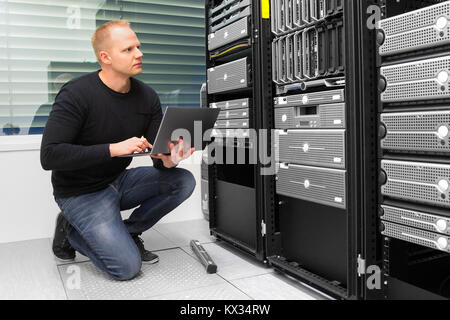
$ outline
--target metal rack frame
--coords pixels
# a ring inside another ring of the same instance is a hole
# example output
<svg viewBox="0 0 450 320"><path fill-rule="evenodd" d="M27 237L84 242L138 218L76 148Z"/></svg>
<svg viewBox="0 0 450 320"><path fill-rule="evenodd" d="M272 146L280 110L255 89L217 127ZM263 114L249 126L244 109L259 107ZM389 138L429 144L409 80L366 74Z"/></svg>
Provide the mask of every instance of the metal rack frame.
<svg viewBox="0 0 450 320"><path fill-rule="evenodd" d="M227 52L225 48L216 50L216 53L222 50L216 58L211 58L207 51L206 68L216 67L247 56L249 68L249 86L240 90L214 93L208 95L208 103L220 108L220 101L237 100L248 97L249 121L246 125L253 129L263 129L262 113L264 96L271 93L271 86L268 85L272 78L271 73L268 79L265 71L268 67L268 60L267 55L271 55L271 43L266 43L264 33L270 33L270 20L261 18L261 1L251 1L251 13L248 19L248 40L243 48ZM264 223L262 193L265 177L259 175L263 165L258 161L256 165L249 166L253 169L251 188L241 186L246 190L253 190L254 199L234 198L228 199L228 203L242 204L243 208L251 208L255 215L255 221L237 231L231 222L224 223L225 229L217 226L227 218L218 215L225 213L225 208L219 208L223 203L224 199L219 199L218 190L219 177L220 173L226 166L222 167L215 165L209 166L209 181L210 201L209 206L210 228L211 234L220 240L238 249L260 261L265 262L264 230ZM251 154L257 148L242 139L235 140L225 139L224 148L230 150L244 149ZM206 0L205 5L206 11L205 20L208 27L210 9L214 3L220 3L216 0ZM243 241L243 233L250 234L251 241ZM236 188L240 188L239 177L234 177ZM226 45L230 47L239 43L233 42ZM209 28L206 27L206 38L208 38ZM229 0L227 5L231 4Z"/></svg>
<svg viewBox="0 0 450 320"><path fill-rule="evenodd" d="M346 71L345 78L345 89L346 121L348 126L347 139L348 182L347 216L345 227L349 232L346 239L347 265L347 283L343 286L302 266L302 262L287 261L283 256L283 252L281 235L284 231L278 224L279 199L275 192L276 184L275 178L268 179L264 186L267 229L266 243L268 259L271 265L283 272L339 299L375 299L383 296L382 290L369 291L365 285L368 276L361 266L366 265L381 265L381 256L376 224L377 200L376 192L377 160L377 153L374 147L377 140L377 124L375 120L377 112L376 97L376 56L374 40L375 32L366 28L365 18L368 6L378 3L377 1L362 0L358 1L344 1L344 32L346 45L345 60ZM274 93L285 94L291 90L309 90L308 86L292 86L279 90L274 84ZM271 104L267 102L268 109L266 119L268 125L274 127L275 117L270 111ZM328 83L320 80L316 85L326 89ZM336 87L343 87L341 81Z"/></svg>

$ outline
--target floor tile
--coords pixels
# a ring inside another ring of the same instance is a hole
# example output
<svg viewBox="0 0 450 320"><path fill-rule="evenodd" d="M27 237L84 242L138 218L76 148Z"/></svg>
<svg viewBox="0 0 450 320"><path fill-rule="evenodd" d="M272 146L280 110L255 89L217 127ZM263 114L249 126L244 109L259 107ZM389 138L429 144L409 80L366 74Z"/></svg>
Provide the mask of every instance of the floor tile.
<svg viewBox="0 0 450 320"><path fill-rule="evenodd" d="M248 296L238 289L232 285L228 283L222 284L190 290L160 296L152 297L151 300L251 300L249 296Z"/></svg>
<svg viewBox="0 0 450 320"><path fill-rule="evenodd" d="M231 280L265 274L274 272L274 270L255 260L251 257L223 243L211 243L202 245L214 261L218 268L217 273L226 280ZM181 248L197 259L198 259L189 245Z"/></svg>
<svg viewBox="0 0 450 320"><path fill-rule="evenodd" d="M117 281L96 267L90 262L78 264L58 266L69 299L98 299L102 300L107 299L147 299L156 296L175 293L220 284L226 284L225 280L217 275L207 275L202 265L190 256L180 249L174 249L156 252L160 258L159 263L151 265L145 263L142 267L141 272L135 279L123 282Z"/></svg>
<svg viewBox="0 0 450 320"><path fill-rule="evenodd" d="M317 293L303 286L295 281L277 273L272 273L254 277L244 278L230 281L232 284L251 297L256 300L325 300L325 298Z"/></svg>
<svg viewBox="0 0 450 320"><path fill-rule="evenodd" d="M184 246L188 246L191 240L197 240L203 243L210 243L215 241L213 237L211 237L209 229L209 222L203 219L198 220L194 220L174 223L162 224L158 224L154 227L156 231L160 232L164 236L180 247Z"/></svg>
<svg viewBox="0 0 450 320"><path fill-rule="evenodd" d="M40 300L44 299L53 300L63 300L67 299L54 259L51 249L49 239L36 240L2 244L0 246L0 299L23 299Z"/></svg>
<svg viewBox="0 0 450 320"><path fill-rule="evenodd" d="M217 242L209 235L209 221L197 220L157 225L142 235L146 248L157 253L160 257L160 262L154 265L144 264L140 273L135 279L125 282L116 281L93 265L88 258L77 253L76 261L63 263L54 257L51 249L52 239L33 240L0 245L0 299L132 299L181 300L297 300L326 299L326 297L290 278L280 274L237 249L221 241ZM218 274L208 275L188 244L194 239L199 240L218 266Z"/></svg>

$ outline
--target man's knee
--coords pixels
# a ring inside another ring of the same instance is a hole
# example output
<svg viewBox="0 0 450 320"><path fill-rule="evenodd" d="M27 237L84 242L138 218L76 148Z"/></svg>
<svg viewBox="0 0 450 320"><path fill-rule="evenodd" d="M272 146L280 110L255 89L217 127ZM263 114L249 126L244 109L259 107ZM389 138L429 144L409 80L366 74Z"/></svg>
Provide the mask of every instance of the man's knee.
<svg viewBox="0 0 450 320"><path fill-rule="evenodd" d="M117 267L111 268L109 273L114 279L121 281L125 281L133 279L141 270L142 264L141 255L130 256L125 259L117 264Z"/></svg>

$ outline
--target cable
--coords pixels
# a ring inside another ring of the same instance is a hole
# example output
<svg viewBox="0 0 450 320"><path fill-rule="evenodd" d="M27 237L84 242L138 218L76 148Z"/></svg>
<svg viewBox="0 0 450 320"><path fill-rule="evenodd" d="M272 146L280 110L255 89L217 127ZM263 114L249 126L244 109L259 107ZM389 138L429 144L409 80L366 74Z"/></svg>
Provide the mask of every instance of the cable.
<svg viewBox="0 0 450 320"><path fill-rule="evenodd" d="M227 50L218 54L210 56L210 58L216 58L225 54L233 50L244 47L248 47L250 45L246 44L241 44L243 45L238 45Z"/></svg>

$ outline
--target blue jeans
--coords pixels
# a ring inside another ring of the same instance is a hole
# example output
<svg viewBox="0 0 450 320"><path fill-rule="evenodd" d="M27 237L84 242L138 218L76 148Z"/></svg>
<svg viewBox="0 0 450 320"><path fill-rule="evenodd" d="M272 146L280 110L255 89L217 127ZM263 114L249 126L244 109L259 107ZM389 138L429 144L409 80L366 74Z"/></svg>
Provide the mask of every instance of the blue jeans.
<svg viewBox="0 0 450 320"><path fill-rule="evenodd" d="M73 248L91 259L94 264L117 280L128 280L133 278L139 273L142 263L140 253L131 235L138 235L151 228L163 217L169 213L191 196L196 184L194 177L189 171L178 168L167 170L159 170L152 167L143 167L124 171L119 177L104 190L97 192L74 197L55 199L63 214L70 224L67 233L68 239ZM136 208L127 220L122 220L121 210L127 210Z"/></svg>

